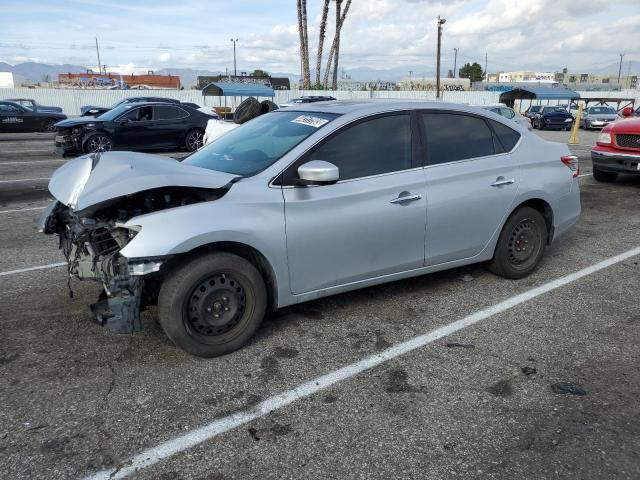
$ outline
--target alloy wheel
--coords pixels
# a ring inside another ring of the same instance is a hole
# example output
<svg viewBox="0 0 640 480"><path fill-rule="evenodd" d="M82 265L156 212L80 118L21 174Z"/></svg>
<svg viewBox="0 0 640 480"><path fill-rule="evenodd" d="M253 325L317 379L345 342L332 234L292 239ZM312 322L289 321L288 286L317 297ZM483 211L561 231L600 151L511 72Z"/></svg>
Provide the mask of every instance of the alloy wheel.
<svg viewBox="0 0 640 480"><path fill-rule="evenodd" d="M203 143L203 133L199 131L194 131L189 134L186 142L187 146L190 151L194 151L202 147Z"/></svg>
<svg viewBox="0 0 640 480"><path fill-rule="evenodd" d="M101 135L95 135L89 139L88 144L88 149L91 153L100 152L105 152L110 151L112 146L111 141L108 137Z"/></svg>

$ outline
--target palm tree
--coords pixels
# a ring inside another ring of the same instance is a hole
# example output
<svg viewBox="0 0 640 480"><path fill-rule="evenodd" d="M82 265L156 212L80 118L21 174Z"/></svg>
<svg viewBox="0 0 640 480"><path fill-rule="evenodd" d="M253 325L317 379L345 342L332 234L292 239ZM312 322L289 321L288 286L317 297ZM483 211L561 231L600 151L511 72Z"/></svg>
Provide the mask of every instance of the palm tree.
<svg viewBox="0 0 640 480"><path fill-rule="evenodd" d="M332 64L334 60L334 55L336 55L334 78L335 77L334 81L337 85L337 64L338 66L337 57L337 50L339 49L339 45L341 28L343 27L345 19L351 3L351 0L347 0L344 10L340 14L339 7L342 0L336 0L336 30L333 42L330 51L326 69L324 73L323 82L324 89L328 87L328 79Z"/></svg>
<svg viewBox="0 0 640 480"><path fill-rule="evenodd" d="M307 17L306 0L297 0L297 8L300 44L300 55L302 67L302 72L303 89L309 89L310 87L309 52L308 47Z"/></svg>
<svg viewBox="0 0 640 480"><path fill-rule="evenodd" d="M332 89L337 91L338 64L339 56L340 36L338 28L339 24L340 17L341 5L342 0L336 0L336 29L337 41L335 53L335 57L333 71L333 76Z"/></svg>
<svg viewBox="0 0 640 480"><path fill-rule="evenodd" d="M330 0L324 0L319 32L319 38L317 55L316 62L316 74L315 85L318 87L320 83L321 66L323 53L323 49L326 30L327 20L329 9L330 4Z"/></svg>

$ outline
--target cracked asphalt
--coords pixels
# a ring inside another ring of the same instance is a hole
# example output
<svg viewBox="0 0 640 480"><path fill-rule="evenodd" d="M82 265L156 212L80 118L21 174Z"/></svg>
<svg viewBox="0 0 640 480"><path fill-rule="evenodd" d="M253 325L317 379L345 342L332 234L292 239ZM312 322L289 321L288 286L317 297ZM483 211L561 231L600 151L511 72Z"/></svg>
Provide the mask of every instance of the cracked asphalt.
<svg viewBox="0 0 640 480"><path fill-rule="evenodd" d="M640 479L640 305L640 257L633 257L508 310L175 455L129 476L138 479L218 480L239 479L428 479L566 479ZM271 396L538 286L640 245L640 177L623 177L615 184L598 184L589 175L581 178L583 216L575 229L548 249L539 270L524 280L510 281L493 276L480 264L339 295L287 308L270 315L247 348L212 361L191 357L174 347L161 332L154 309L143 314L144 331L130 335L113 335L88 319L87 305L95 300L101 287L89 282L72 282L74 297L70 299L63 267L0 276L0 479L78 479L103 469L126 466L128 459L146 449L222 417L250 408ZM46 180L0 183L0 272L63 261L55 238L36 233L37 207L47 205ZM0 181L48 177L63 162L45 151L53 140L44 134L0 136ZM582 174L591 173L589 150L598 133L580 131L580 145L570 147L580 157ZM584 395L554 393L551 386L562 382L582 387ZM568 132L535 132L550 140L567 142Z"/></svg>

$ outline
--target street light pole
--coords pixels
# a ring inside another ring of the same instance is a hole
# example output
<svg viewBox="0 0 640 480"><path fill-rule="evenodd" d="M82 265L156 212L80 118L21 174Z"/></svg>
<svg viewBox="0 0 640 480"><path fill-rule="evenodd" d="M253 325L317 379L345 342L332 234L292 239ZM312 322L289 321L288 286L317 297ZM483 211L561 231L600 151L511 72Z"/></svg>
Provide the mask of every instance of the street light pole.
<svg viewBox="0 0 640 480"><path fill-rule="evenodd" d="M440 65L441 49L441 45L442 25L447 21L439 16L438 15L437 23L438 27L437 38L437 57L436 80L436 98L439 99L440 97Z"/></svg>
<svg viewBox="0 0 640 480"><path fill-rule="evenodd" d="M454 64L453 77L456 78L457 78L457 70L456 72L457 64L457 54L459 50L459 48L455 48L453 49L455 53L454 56Z"/></svg>
<svg viewBox="0 0 640 480"><path fill-rule="evenodd" d="M625 55L624 53L620 53L620 62L619 69L618 78L617 82L619 86L620 85L621 73L622 64L624 55Z"/></svg>
<svg viewBox="0 0 640 480"><path fill-rule="evenodd" d="M231 38L230 41L233 42L234 63L234 77L238 76L237 75L236 55L236 42L238 41L237 37L236 39Z"/></svg>

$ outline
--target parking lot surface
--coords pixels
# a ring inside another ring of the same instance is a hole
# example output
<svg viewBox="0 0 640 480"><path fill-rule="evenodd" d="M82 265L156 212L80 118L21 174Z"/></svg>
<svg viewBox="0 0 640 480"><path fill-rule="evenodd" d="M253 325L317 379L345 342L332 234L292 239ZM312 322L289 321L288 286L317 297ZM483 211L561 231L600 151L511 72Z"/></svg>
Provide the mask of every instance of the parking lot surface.
<svg viewBox="0 0 640 480"><path fill-rule="evenodd" d="M530 277L515 282L496 277L478 265L369 288L287 308L269 316L252 342L240 351L214 360L192 358L172 345L161 332L154 309L144 313L145 331L131 335L116 335L89 321L86 306L94 301L101 288L90 282L72 282L73 298L68 293L66 271L54 237L37 234L34 224L47 200L47 177L66 160L51 155L52 137L45 134L0 136L0 344L0 478L34 479L81 478L104 471L104 478L220 480L224 479L375 478L513 478L640 479L640 350L640 305L640 255L631 254L576 279L568 275L640 246L640 177L622 177L614 184L598 184L592 179L589 152L598 132L580 132L580 144L570 148L581 160L582 219L574 229L548 249L540 268ZM314 379L372 357L378 364L324 388L318 381L317 390L265 413L273 397ZM476 314L476 322L393 358L382 357L397 345ZM239 411L252 420L206 435L190 449L184 436L218 419L231 426ZM486 309L559 279L547 292L494 311ZM548 140L566 142L570 132L535 132ZM166 457L153 448L162 444L174 454Z"/></svg>

